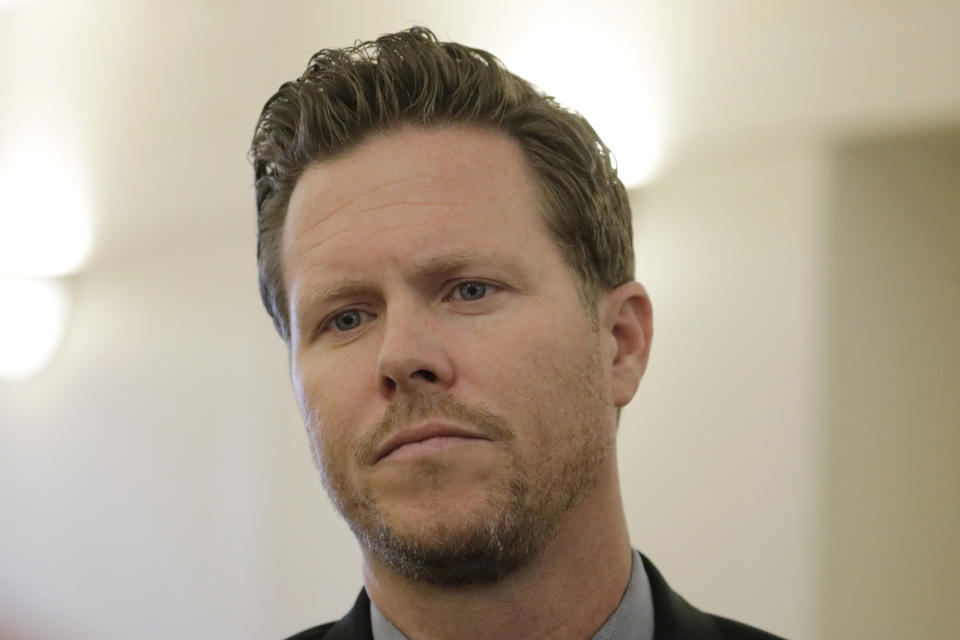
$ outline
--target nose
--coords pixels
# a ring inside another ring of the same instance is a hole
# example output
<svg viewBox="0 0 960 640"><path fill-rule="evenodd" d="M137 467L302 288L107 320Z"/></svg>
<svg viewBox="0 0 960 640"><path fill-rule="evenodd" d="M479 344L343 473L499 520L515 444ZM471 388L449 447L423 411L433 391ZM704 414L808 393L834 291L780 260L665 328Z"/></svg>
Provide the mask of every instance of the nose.
<svg viewBox="0 0 960 640"><path fill-rule="evenodd" d="M377 365L377 374L382 391L388 396L398 393L412 393L444 390L454 381L454 368L429 312L404 311L395 309L387 315Z"/></svg>

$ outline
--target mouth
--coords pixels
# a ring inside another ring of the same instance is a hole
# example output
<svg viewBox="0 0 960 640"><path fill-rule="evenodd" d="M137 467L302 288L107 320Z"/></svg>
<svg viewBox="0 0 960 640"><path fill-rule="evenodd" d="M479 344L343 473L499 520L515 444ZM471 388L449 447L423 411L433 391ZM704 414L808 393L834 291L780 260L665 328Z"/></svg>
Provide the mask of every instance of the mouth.
<svg viewBox="0 0 960 640"><path fill-rule="evenodd" d="M446 423L431 422L414 427L401 429L386 440L377 451L376 463L386 458L398 458L440 451L449 447L471 440L489 440L470 430Z"/></svg>

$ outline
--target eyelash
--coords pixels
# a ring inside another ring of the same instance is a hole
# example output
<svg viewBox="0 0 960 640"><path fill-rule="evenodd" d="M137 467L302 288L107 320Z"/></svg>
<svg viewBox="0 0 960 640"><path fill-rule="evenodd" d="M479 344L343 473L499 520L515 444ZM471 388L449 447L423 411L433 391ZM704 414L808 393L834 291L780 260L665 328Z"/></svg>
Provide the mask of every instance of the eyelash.
<svg viewBox="0 0 960 640"><path fill-rule="evenodd" d="M447 301L456 300L455 296L464 285L474 284L483 287L484 291L484 295L474 300L468 300L460 297L459 301L470 303L471 302L477 302L486 298L492 293L497 291L501 288L492 283L482 280L463 280L455 283L451 288L448 294L444 296L443 301ZM336 319L348 313L357 313L369 316L372 314L362 309L354 308L348 308L336 312L324 320L319 327L318 334L328 331L333 329ZM338 330L337 333L346 334L352 332L354 329Z"/></svg>

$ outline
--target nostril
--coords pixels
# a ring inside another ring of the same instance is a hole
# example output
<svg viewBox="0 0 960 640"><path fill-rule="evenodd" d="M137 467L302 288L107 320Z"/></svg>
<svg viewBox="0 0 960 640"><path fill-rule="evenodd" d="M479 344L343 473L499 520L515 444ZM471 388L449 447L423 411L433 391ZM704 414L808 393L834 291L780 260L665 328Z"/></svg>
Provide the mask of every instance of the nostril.
<svg viewBox="0 0 960 640"><path fill-rule="evenodd" d="M413 375L414 377L418 376L421 377L428 382L432 383L436 382L437 378L436 374L428 370L421 369L416 371Z"/></svg>

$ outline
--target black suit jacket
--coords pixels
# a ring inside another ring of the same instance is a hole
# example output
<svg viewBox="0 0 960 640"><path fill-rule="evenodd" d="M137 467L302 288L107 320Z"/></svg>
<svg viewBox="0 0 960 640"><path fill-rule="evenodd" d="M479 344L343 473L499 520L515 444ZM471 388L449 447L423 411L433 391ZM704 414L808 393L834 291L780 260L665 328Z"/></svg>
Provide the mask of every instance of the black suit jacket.
<svg viewBox="0 0 960 640"><path fill-rule="evenodd" d="M654 608L655 631L653 640L784 640L771 634L731 620L699 611L670 589L661 574L647 558L642 558L651 589ZM314 627L293 636L287 640L372 640L369 604L369 598L363 589L350 612L341 620Z"/></svg>

